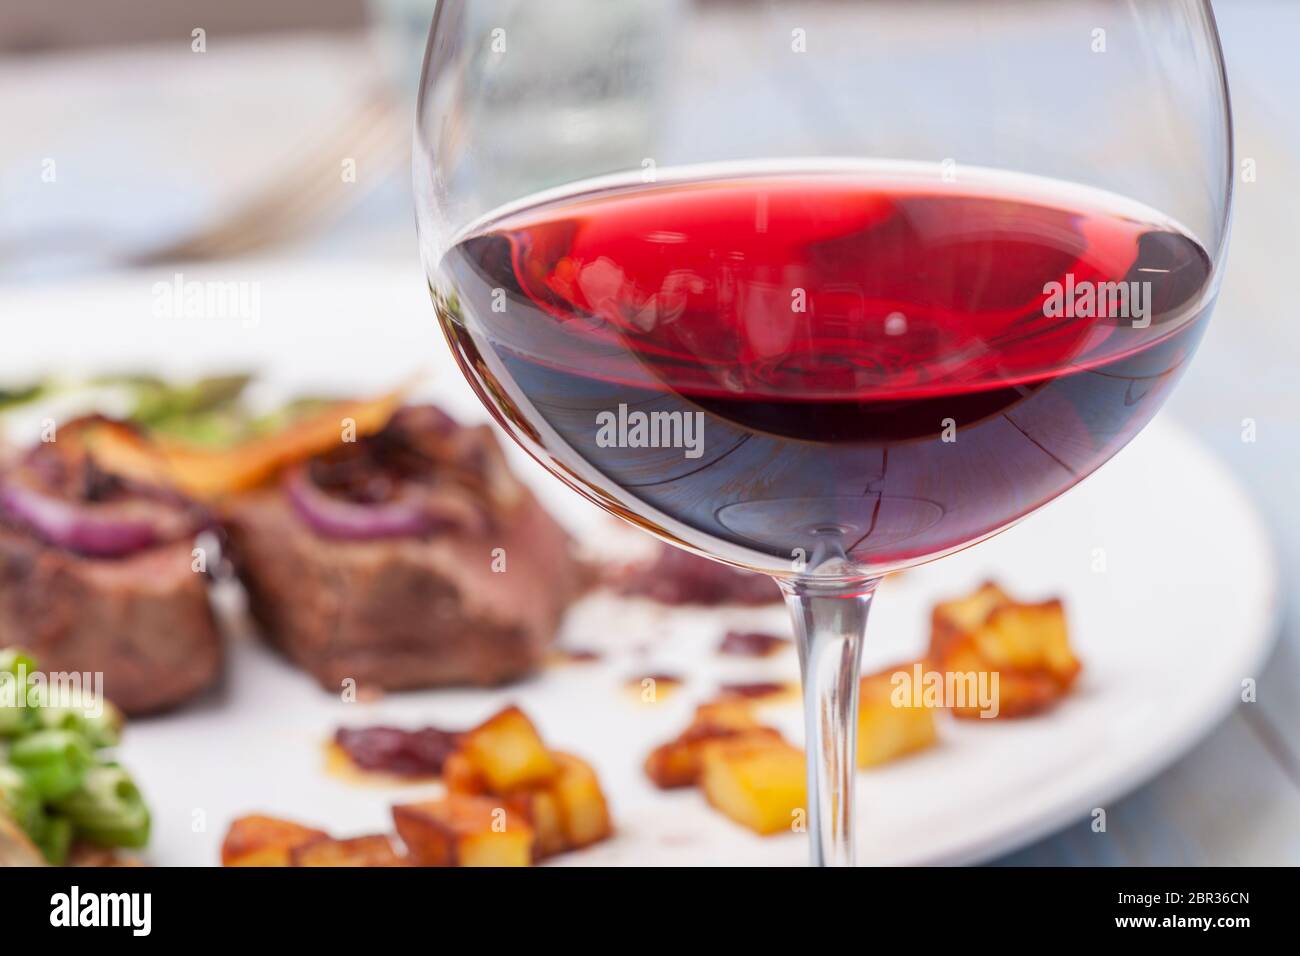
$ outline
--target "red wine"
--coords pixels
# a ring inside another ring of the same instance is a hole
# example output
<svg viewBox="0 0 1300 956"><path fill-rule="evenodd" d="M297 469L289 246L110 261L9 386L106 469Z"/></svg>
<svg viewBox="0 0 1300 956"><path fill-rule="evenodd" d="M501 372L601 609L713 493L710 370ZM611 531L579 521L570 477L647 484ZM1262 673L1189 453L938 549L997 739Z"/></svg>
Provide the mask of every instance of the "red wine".
<svg viewBox="0 0 1300 956"><path fill-rule="evenodd" d="M885 570L942 554L989 535L1062 493L1121 448L1154 415L1198 343L1213 293L1210 256L1186 231L1153 210L1109 194L1045 180L990 173L948 183L924 169L900 166L688 178L585 189L504 211L467 232L444 257L432 284L441 321L466 373L505 426L553 470L597 502L666 537L756 569L788 573L793 561L847 558L867 570Z"/></svg>

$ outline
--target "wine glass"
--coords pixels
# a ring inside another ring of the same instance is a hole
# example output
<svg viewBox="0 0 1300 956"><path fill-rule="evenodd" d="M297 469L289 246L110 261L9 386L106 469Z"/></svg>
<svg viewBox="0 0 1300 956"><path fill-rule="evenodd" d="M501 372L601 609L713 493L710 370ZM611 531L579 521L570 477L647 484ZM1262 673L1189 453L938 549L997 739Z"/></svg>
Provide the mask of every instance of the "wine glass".
<svg viewBox="0 0 1300 956"><path fill-rule="evenodd" d="M850 865L860 650L873 593L881 576L952 552L995 534L1072 487L1126 444L1160 407L1194 351L1214 302L1226 245L1233 171L1227 90L1213 13L1204 0L1033 0L1019 3L727 0L441 0L433 17L418 110L414 171L421 248L438 319L465 375L500 424L534 457L581 495L676 546L777 579L793 616L803 672L812 862Z"/></svg>

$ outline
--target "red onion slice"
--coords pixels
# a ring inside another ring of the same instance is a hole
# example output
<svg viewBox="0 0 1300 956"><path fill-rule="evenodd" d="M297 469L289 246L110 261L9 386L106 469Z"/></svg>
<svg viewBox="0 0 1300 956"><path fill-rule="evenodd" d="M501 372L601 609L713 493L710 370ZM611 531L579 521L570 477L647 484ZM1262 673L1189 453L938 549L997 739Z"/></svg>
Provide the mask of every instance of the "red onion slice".
<svg viewBox="0 0 1300 956"><path fill-rule="evenodd" d="M284 488L295 511L315 531L325 537L355 541L417 536L452 527L466 527L472 518L467 507L455 508L451 502L438 502L425 495L407 489L391 501L375 504L358 504L328 494L313 482L305 464L289 469L284 476Z"/></svg>
<svg viewBox="0 0 1300 956"><path fill-rule="evenodd" d="M0 508L14 520L27 527L49 544L91 557L121 557L152 546L160 542L160 534L154 523L147 520L96 512L95 506L71 502L44 494L17 480L9 479L0 484Z"/></svg>
<svg viewBox="0 0 1300 956"><path fill-rule="evenodd" d="M414 730L383 726L354 728L339 728L335 735L335 742L348 756L355 765L361 769L412 777L427 775L434 776L441 774L447 759L459 746L462 734L430 726Z"/></svg>

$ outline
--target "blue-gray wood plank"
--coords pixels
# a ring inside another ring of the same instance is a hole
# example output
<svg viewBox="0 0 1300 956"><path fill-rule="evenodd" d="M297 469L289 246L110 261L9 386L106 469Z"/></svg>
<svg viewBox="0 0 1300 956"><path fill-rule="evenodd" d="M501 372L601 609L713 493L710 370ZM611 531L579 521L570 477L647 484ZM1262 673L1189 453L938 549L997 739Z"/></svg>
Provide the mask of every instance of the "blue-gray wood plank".
<svg viewBox="0 0 1300 956"><path fill-rule="evenodd" d="M1300 318L1295 287L1300 278L1300 61L1294 47L1300 36L1300 3L1222 0L1216 4L1236 113L1237 201L1229 268L1209 334L1168 410L1225 459L1256 500L1273 534L1281 568L1283 620L1277 648L1259 679L1258 702L1242 704L1214 733L1156 779L1108 809L1107 832L1094 833L1086 820L997 862L1012 865L1300 864L1300 621L1292 594L1300 566ZM1214 600L1215 569L1233 555L1205 554L1205 580L1187 590L1199 600ZM1241 182L1241 161L1256 159L1256 182ZM1242 441L1242 419L1256 421L1257 441ZM1188 522L1213 522L1214 514L1188 514Z"/></svg>

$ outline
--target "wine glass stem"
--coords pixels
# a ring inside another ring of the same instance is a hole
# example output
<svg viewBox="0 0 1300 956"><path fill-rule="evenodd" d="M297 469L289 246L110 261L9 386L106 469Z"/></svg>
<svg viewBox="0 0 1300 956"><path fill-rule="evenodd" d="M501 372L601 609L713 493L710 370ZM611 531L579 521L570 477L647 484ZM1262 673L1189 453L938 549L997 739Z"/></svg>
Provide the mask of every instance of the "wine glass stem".
<svg viewBox="0 0 1300 956"><path fill-rule="evenodd" d="M800 581L780 582L793 620L801 664L806 729L808 828L811 841L811 861L814 866L853 866L855 859L853 818L860 658L870 605L877 581L867 580L844 586L828 587Z"/></svg>

